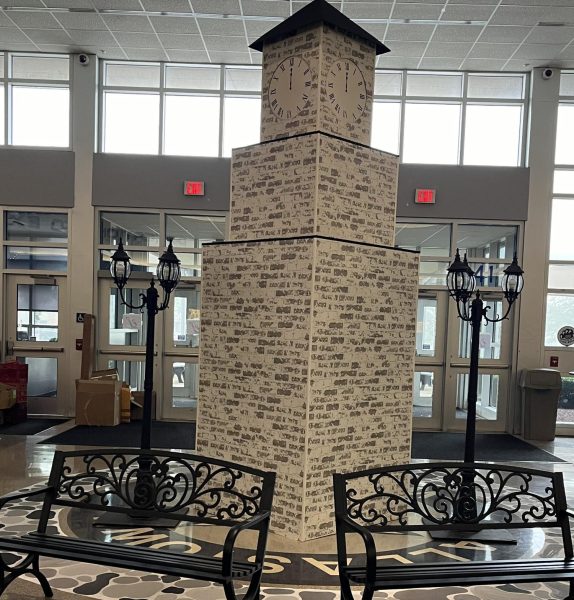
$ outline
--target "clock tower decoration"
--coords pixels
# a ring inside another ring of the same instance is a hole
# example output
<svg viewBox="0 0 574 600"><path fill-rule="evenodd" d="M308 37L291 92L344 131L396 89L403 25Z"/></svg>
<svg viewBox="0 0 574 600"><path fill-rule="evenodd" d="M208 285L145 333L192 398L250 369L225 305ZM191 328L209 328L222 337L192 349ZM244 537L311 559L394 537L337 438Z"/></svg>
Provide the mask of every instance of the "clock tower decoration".
<svg viewBox="0 0 574 600"><path fill-rule="evenodd" d="M233 150L229 242L207 245L203 252L201 343L197 446L199 452L278 471L272 530L293 539L306 540L334 533L331 473L385 464L409 463L419 254L394 247L398 156L370 148L375 57L389 49L324 0L315 0L253 43L251 47L263 52L261 143Z"/></svg>

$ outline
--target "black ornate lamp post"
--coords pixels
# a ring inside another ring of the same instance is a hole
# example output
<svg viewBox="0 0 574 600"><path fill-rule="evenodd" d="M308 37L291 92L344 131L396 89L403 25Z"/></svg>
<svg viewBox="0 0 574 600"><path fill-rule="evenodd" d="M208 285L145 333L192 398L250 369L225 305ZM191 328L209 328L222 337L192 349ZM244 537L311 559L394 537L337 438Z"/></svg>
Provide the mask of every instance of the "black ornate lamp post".
<svg viewBox="0 0 574 600"><path fill-rule="evenodd" d="M170 238L167 249L160 257L156 272L157 278L164 292L163 300L159 304L159 295L153 277L145 294L140 294L141 301L140 305L133 305L126 301L123 290L129 279L131 272L130 256L124 250L121 238L118 247L111 259L110 272L119 291L122 303L133 310L147 311L147 324L143 414L141 436L141 450L150 450L151 438L153 375L153 363L155 336L155 318L158 313L168 308L171 293L179 283L181 275L180 262L174 252Z"/></svg>
<svg viewBox="0 0 574 600"><path fill-rule="evenodd" d="M455 259L448 269L447 284L450 296L456 300L458 315L462 320L470 323L472 330L467 402L467 417L464 462L474 462L475 456L476 407L477 399L480 325L482 321L493 323L507 319L513 305L520 295L524 284L523 271L517 262L516 253L511 263L504 271L501 287L507 302L507 308L505 313L501 318L497 315L490 319L487 314L491 307L485 306L478 290L469 305L470 299L476 287L476 279L475 274L467 262L466 253L462 261L457 248Z"/></svg>

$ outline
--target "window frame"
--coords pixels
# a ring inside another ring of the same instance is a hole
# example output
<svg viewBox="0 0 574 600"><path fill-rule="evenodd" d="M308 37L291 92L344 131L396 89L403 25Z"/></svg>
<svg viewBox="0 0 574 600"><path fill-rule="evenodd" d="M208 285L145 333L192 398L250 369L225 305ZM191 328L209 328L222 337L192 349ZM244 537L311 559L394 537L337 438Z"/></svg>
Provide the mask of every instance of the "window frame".
<svg viewBox="0 0 574 600"><path fill-rule="evenodd" d="M402 159L404 152L404 132L406 103L416 103L461 104L461 116L457 162L448 164L464 165L464 151L466 127L466 109L469 104L477 104L489 106L498 106L505 105L520 106L522 110L521 117L520 136L518 142L518 163L515 167L522 167L526 165L527 152L529 97L529 89L530 73L508 72L500 73L492 72L454 71L427 71L387 69L375 69L375 78L378 73L390 73L401 74L402 78L400 94L373 94L373 101L389 101L400 102L399 141L398 156ZM407 95L407 80L410 73L417 75L421 74L436 75L462 75L462 91L460 97L450 96L421 96ZM482 76L499 77L518 76L523 80L522 99L476 97L468 95L468 81L470 76ZM496 165L484 165L496 167Z"/></svg>
<svg viewBox="0 0 574 600"><path fill-rule="evenodd" d="M52 277L66 277L70 268L69 245L70 247L70 229L71 209L58 207L27 207L4 205L0 213L0 221L2 245L2 254L0 268L0 272L4 274L18 274L30 276L38 275L44 277L48 274ZM68 227L68 239L57 242L31 241L21 240L8 240L6 233L6 215L11 212L41 213L48 214L59 214L66 215ZM63 249L67 254L66 270L44 269L7 268L6 253L8 247L40 248L53 249Z"/></svg>
<svg viewBox="0 0 574 600"><path fill-rule="evenodd" d="M554 177L557 171L574 171L574 155L571 163L556 162L556 156L554 155L553 183L552 190L552 197L548 223L550 230L548 238L547 257L545 277L546 289L545 301L543 311L544 330L541 343L545 352L574 352L574 346L566 347L561 345L557 342L552 346L546 346L546 329L549 295L555 295L574 296L574 289L550 287L550 270L552 265L567 265L574 266L574 258L570 259L552 259L550 255L552 239L552 214L554 210L554 202L557 200L566 200L574 204L574 189L568 193L558 193L554 191ZM562 105L574 106L574 95L559 94L558 101L558 112ZM574 75L574 70L570 69L564 69L559 75ZM554 152L556 152L556 144L558 136L558 119L556 122L555 143Z"/></svg>
<svg viewBox="0 0 574 600"><path fill-rule="evenodd" d="M49 150L59 150L64 151L72 149L73 137L73 120L72 116L73 94L73 74L71 54L57 53L43 53L17 52L3 51L0 58L3 62L4 72L0 79L0 83L3 87L2 91L4 104L4 136L0 143L0 148L36 149ZM64 146L38 145L22 145L13 143L13 128L12 91L14 87L49 88L64 89L68 90L69 96L68 121L68 144ZM69 65L69 76L68 80L31 78L18 78L12 77L12 58L18 56L49 58L67 58Z"/></svg>

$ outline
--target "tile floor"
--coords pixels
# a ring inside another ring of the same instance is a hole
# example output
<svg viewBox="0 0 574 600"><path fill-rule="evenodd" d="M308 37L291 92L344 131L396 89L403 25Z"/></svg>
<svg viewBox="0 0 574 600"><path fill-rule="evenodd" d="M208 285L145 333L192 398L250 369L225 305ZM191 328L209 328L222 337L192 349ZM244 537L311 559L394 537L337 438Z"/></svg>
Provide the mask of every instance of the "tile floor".
<svg viewBox="0 0 574 600"><path fill-rule="evenodd" d="M79 563L66 563L52 559L46 559L41 562L56 591L55 599L66 600L88 598L94 600L138 600L145 597L154 600L219 600L224 597L220 588L211 585L132 571L128 572ZM278 600L338 600L334 537L330 537L305 543L294 543L277 536L270 536L268 550L268 568L264 579L263 598ZM15 436L0 436L0 495L45 481L49 473L54 446L36 443L68 428L72 424L62 424L33 437ZM469 588L458 587L430 590L400 590L377 594L376 598L403 600L522 600L528 598L565 598L566 585L518 584L514 586L485 586ZM574 507L574 438L558 438L553 442L538 443L540 447L566 460L566 463L527 463L531 466L564 472L569 502ZM430 545L425 536L387 536L383 550L404 557L420 554ZM489 546L454 549L452 545L442 551L458 553L460 560L484 559L488 556L501 556L506 550ZM40 588L32 581L21 580L15 583L1 599L8 600L42 597ZM521 550L544 546L548 542L540 532L529 533L517 545ZM26 517L26 510L4 515L3 522L17 527ZM177 529L167 537L170 541L185 540L187 532ZM194 532L194 538L207 547L217 541L209 539L209 535L197 538ZM101 535L110 542L120 534L104 530ZM70 525L64 517L59 524L64 529ZM66 450L74 449L67 445Z"/></svg>

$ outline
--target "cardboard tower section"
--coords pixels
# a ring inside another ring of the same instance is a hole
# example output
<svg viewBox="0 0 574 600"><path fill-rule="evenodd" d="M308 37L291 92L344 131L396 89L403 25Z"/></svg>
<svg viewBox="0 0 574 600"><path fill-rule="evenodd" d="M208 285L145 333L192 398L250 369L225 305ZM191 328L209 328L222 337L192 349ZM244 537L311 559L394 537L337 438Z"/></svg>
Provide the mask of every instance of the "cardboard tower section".
<svg viewBox="0 0 574 600"><path fill-rule="evenodd" d="M393 248L398 157L323 134L309 134L235 150L232 163L231 241L204 247L202 282L202 331L197 446L199 452L278 472L271 531L302 541L334 533L331 473L409 461L418 279L418 253Z"/></svg>

